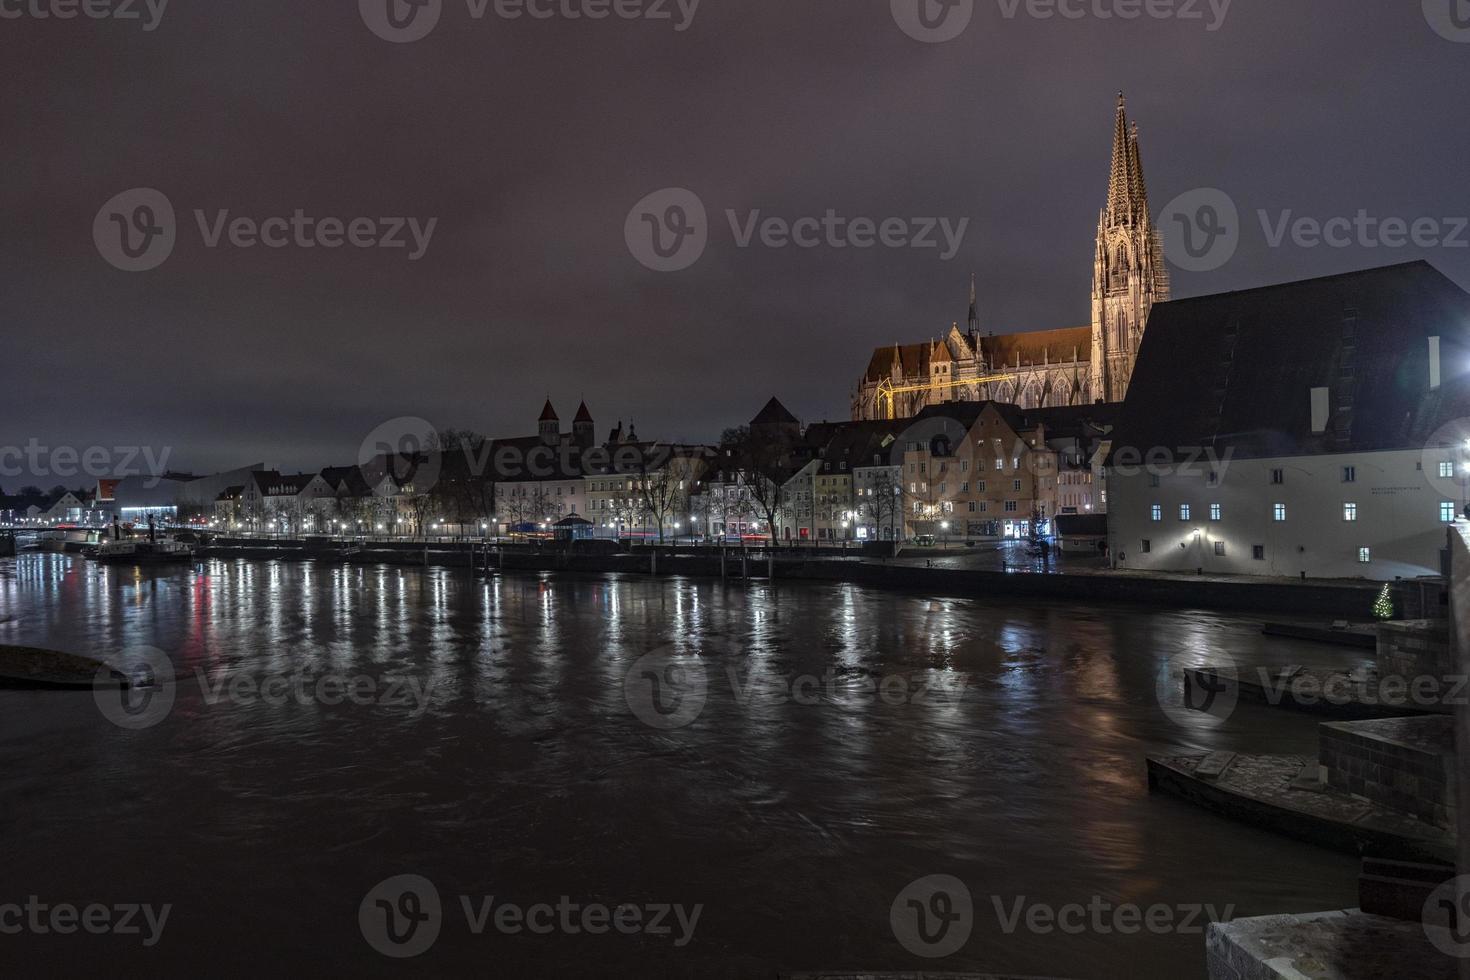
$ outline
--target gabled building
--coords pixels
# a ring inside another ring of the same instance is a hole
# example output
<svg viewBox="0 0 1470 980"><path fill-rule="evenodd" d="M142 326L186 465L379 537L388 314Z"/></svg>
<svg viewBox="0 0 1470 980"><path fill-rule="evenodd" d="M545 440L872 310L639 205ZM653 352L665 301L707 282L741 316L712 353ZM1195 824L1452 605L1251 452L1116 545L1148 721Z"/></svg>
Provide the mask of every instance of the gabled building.
<svg viewBox="0 0 1470 980"><path fill-rule="evenodd" d="M1110 553L1117 567L1263 575L1386 579L1438 574L1446 526L1464 510L1470 485L1470 295L1423 261L1162 304L1153 311L1107 463Z"/></svg>

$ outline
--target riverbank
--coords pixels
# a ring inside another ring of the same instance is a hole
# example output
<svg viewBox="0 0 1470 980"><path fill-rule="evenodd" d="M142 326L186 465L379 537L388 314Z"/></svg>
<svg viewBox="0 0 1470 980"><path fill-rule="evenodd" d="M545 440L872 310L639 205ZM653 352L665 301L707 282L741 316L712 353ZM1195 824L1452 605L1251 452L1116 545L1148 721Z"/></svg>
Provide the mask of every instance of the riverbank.
<svg viewBox="0 0 1470 980"><path fill-rule="evenodd" d="M909 561L854 557L787 556L779 553L772 563L762 554L739 552L691 554L674 549L596 555L509 548L491 550L477 543L379 544L368 550L347 551L335 548L310 548L301 542L216 544L200 551L204 557L343 562L459 568L481 572L548 572L595 575L617 573L672 575L707 578L768 579L853 584L871 588L971 597L980 596L1299 614L1363 620L1369 616L1382 583L1363 581L1312 581L1172 575L1095 569L1046 572L922 566ZM1436 583L1412 582L1392 583L1397 609L1409 616L1437 614L1443 589Z"/></svg>

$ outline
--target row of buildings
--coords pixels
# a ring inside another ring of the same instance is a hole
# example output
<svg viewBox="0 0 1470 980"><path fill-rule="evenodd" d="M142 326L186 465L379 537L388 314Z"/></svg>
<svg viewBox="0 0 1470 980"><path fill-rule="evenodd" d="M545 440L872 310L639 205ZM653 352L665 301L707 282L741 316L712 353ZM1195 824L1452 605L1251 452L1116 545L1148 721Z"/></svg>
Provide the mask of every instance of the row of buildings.
<svg viewBox="0 0 1470 980"><path fill-rule="evenodd" d="M1395 578L1438 573L1445 528L1470 506L1470 294L1423 261L1153 305L1123 401L1028 407L1002 401L944 399L901 418L803 424L775 398L722 445L676 445L642 439L619 424L601 440L585 403L567 431L548 400L531 435L502 439L462 438L437 450L383 456L312 473L286 474L258 465L205 478L179 474L100 481L91 492L66 492L0 511L0 523L192 521L223 529L301 533L544 534L560 523L580 536L690 538L770 537L795 543L1001 538L1050 534L1058 517L1105 517L1108 553L1117 568L1284 576Z"/></svg>

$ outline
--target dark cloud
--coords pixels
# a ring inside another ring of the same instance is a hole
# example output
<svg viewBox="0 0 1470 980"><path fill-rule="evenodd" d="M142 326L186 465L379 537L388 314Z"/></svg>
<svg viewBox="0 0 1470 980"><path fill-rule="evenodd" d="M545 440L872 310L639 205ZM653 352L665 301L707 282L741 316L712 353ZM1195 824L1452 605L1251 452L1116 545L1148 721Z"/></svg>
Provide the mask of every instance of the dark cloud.
<svg viewBox="0 0 1470 980"><path fill-rule="evenodd" d="M7 73L0 143L0 311L4 340L0 445L174 445L174 462L202 469L260 460L290 467L351 460L362 437L384 419L409 414L501 435L528 431L547 393L568 417L584 395L603 426L633 416L644 434L710 439L776 394L805 419L845 417L851 387L873 345L934 335L964 316L968 274L979 273L983 322L1006 331L1087 323L1093 237L1105 187L1115 92L1124 88L1141 132L1154 209L1188 189L1219 186L1240 204L1246 231L1237 258L1216 272L1175 274L1176 295L1198 294L1421 257L1470 284L1470 249L1268 248L1254 216L1257 209L1306 215L1454 216L1470 210L1462 185L1470 141L1456 105L1470 75L1470 48L1434 34L1416 3L1297 4L1236 0L1217 32L1196 21L1005 18L1000 0L980 0L971 28L947 45L918 44L897 28L885 0L704 0L686 32L663 22L475 21L453 0L433 34L416 44L390 45L367 31L353 2L175 3L154 32L117 21L0 20L0 61ZM946 216L971 219L961 253L948 263L923 250L736 249L722 215L726 208L782 216ZM193 228L193 208L264 218L273 215L439 217L428 255L410 263L402 250L203 249ZM174 256L153 273L122 274L100 260L89 231L102 201L137 185L164 190L179 211L182 234ZM701 261L685 272L656 275L632 260L622 235L633 202L669 185L693 189L711 210L714 238Z"/></svg>

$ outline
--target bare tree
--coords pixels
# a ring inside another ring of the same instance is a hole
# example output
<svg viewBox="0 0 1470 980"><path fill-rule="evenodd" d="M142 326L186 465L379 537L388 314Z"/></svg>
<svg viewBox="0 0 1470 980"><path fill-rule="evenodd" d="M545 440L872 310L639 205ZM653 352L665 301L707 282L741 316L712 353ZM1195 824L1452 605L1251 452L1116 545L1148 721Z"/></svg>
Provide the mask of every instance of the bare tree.
<svg viewBox="0 0 1470 980"><path fill-rule="evenodd" d="M721 446L736 471L739 483L746 490L749 500L768 523L773 547L778 544L776 529L786 505L785 486L791 475L794 445L788 436L772 433L753 433L748 425L727 430L722 436Z"/></svg>

